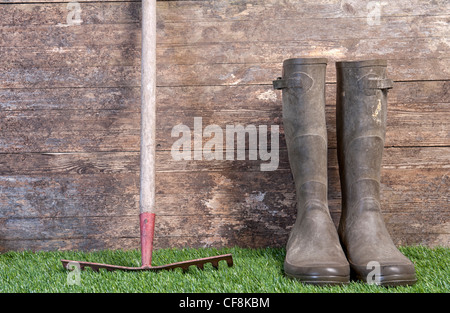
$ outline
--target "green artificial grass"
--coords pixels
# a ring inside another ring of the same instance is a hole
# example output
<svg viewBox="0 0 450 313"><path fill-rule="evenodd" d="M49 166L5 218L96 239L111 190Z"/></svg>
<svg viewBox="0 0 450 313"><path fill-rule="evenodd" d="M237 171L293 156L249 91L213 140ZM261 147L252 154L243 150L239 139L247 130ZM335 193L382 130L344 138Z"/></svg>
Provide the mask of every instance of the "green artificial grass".
<svg viewBox="0 0 450 313"><path fill-rule="evenodd" d="M105 270L96 273L90 269L81 272L79 285L67 283L70 273L61 266L60 259L64 259L104 263L127 266L140 266L140 252L136 250L130 251L120 251L72 252L68 251L46 252L8 252L0 255L0 293L24 293L37 292L42 293L91 292L111 293L115 292L126 293L156 292L181 293L187 292L192 293L313 293L394 293L441 293L450 291L450 248L438 247L433 249L420 246L398 248L416 265L418 281L415 285L407 287L382 287L354 281L347 285L322 287L302 284L283 275L283 262L286 250L279 248L252 249L234 248L214 249L210 248L198 249L162 249L153 252L153 265L160 265L180 261L228 253L233 253L234 267L228 268L225 261L220 261L218 271L208 263L202 271L192 265L186 273L181 270L154 272L125 272L121 271L109 272Z"/></svg>

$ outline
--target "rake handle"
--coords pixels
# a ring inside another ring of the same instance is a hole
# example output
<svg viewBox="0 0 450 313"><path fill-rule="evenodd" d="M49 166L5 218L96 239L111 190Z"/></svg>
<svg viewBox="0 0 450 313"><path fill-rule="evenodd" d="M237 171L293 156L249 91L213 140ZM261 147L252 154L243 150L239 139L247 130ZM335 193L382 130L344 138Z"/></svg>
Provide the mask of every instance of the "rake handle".
<svg viewBox="0 0 450 313"><path fill-rule="evenodd" d="M152 254L154 229L155 205L155 172L155 167L156 159L155 155L156 137L156 0L142 0L142 43L141 66L141 123L140 164L140 221L142 266L150 266Z"/></svg>
<svg viewBox="0 0 450 313"><path fill-rule="evenodd" d="M156 0L142 0L142 45L141 68L141 116L140 171L140 213L148 212L155 213L155 170L156 120Z"/></svg>

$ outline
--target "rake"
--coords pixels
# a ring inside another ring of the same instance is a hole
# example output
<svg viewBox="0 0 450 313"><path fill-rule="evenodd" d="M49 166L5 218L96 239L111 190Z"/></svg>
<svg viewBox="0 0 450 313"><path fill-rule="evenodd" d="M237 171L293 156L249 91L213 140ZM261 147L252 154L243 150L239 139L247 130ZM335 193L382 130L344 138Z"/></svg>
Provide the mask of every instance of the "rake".
<svg viewBox="0 0 450 313"><path fill-rule="evenodd" d="M211 263L214 268L218 268L220 261L225 260L230 268L233 264L232 254L227 254L179 262L158 266L151 266L155 221L155 177L156 109L156 0L142 0L142 45L141 68L141 133L140 156L140 198L139 202L140 214L141 266L139 267L130 267L106 264L65 260L61 260L64 268L69 269L70 264L76 263L82 269L89 267L95 271L101 269L105 269L111 271L115 270L134 271L151 270L149 271L170 270L177 268L181 268L185 271L191 266L196 266L200 269L203 269L205 263Z"/></svg>

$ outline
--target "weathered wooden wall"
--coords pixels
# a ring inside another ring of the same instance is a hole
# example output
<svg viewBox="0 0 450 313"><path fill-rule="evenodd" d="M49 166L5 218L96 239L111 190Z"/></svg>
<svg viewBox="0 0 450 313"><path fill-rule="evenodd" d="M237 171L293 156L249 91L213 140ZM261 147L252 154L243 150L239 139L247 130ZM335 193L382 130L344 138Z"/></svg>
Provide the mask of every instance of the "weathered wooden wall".
<svg viewBox="0 0 450 313"><path fill-rule="evenodd" d="M389 95L388 127L382 174L382 204L386 222L396 244L450 245L449 171L450 165L450 28L450 2L443 0L430 1L406 0L388 2L347 0L296 1L292 0L211 0L207 1L159 1L157 5L158 23L158 56L157 202L156 247L181 246L283 246L295 215L295 194L286 153L281 116L281 93L272 89L271 81L281 74L281 63L285 58L305 56L327 57L327 116L329 144L329 203L333 219L338 222L340 207L340 191L336 153L335 118L335 61L387 57L389 75L396 83ZM0 0L0 251L27 249L39 250L68 249L139 248L138 203L140 92L140 1L79 1L81 24L67 25L68 1L36 1ZM260 161L175 161L171 156L171 129L180 122L192 128L194 117L203 117L203 126L216 124L224 129L227 124L280 125L280 164L276 171L260 172ZM378 2L381 14L379 24L373 17Z"/></svg>

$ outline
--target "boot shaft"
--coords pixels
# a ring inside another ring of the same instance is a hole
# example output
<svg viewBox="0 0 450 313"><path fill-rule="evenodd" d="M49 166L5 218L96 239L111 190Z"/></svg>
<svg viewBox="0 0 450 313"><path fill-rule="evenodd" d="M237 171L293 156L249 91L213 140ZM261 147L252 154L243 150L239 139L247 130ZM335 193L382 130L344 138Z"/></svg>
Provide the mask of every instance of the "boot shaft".
<svg viewBox="0 0 450 313"><path fill-rule="evenodd" d="M336 127L337 131L338 156L342 195L342 207L344 217L349 207L355 207L363 196L366 202L374 202L374 206L379 206L381 164L385 138L387 110L387 90L392 88L392 81L386 78L386 70L387 64L385 60L369 60L356 62L336 62L337 83Z"/></svg>
<svg viewBox="0 0 450 313"><path fill-rule="evenodd" d="M300 211L314 203L321 206L327 207L327 134L325 120L325 77L327 60L322 58L296 58L283 61L283 77L274 82L274 88L282 89L283 117L283 123L289 158L290 165L296 186L297 206Z"/></svg>

